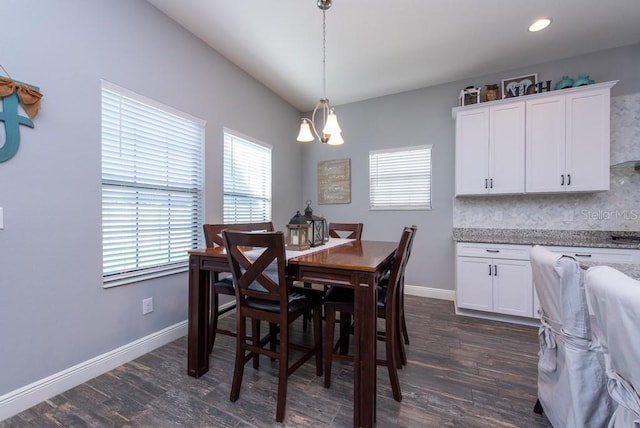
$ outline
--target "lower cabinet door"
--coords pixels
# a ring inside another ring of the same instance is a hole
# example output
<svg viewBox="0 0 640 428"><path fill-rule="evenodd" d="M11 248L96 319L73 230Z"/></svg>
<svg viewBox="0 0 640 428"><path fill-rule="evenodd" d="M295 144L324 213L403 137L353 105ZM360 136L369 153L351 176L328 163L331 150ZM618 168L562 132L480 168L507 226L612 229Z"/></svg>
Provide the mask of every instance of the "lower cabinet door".
<svg viewBox="0 0 640 428"><path fill-rule="evenodd" d="M501 260L493 259L493 312L518 316L529 317L533 317L533 297L531 267L529 261L517 260Z"/></svg>
<svg viewBox="0 0 640 428"><path fill-rule="evenodd" d="M491 259L484 258L462 257L458 257L457 266L457 278L456 303L458 307L463 308L491 312L492 310L492 263Z"/></svg>

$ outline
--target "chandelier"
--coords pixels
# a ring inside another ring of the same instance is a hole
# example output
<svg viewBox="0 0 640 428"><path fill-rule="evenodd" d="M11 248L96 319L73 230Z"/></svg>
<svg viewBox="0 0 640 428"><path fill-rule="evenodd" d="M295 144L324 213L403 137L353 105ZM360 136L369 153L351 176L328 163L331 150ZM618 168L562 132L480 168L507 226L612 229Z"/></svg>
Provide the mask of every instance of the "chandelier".
<svg viewBox="0 0 640 428"><path fill-rule="evenodd" d="M330 104L326 96L326 10L330 8L332 4L332 0L317 0L317 7L322 10L323 16L323 42L322 52L323 56L322 63L323 67L322 74L323 96L313 110L311 118L302 118L300 129L297 139L298 142L311 142L317 139L323 143L331 145L340 145L344 143L341 133L342 131L338 123L334 108ZM323 122L322 135L319 134L316 128L316 116L317 112L321 114Z"/></svg>

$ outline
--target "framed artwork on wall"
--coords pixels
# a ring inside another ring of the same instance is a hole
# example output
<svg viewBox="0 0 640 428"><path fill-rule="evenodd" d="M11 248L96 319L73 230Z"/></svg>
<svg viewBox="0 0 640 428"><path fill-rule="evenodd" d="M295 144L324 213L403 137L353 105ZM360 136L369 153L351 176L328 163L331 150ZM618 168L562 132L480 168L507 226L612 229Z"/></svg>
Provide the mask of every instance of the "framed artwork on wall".
<svg viewBox="0 0 640 428"><path fill-rule="evenodd" d="M345 159L322 161L318 161L318 204L343 204L350 203L350 158Z"/></svg>
<svg viewBox="0 0 640 428"><path fill-rule="evenodd" d="M537 77L537 73L532 73L532 74L504 79L501 81L502 99L532 94L536 92Z"/></svg>

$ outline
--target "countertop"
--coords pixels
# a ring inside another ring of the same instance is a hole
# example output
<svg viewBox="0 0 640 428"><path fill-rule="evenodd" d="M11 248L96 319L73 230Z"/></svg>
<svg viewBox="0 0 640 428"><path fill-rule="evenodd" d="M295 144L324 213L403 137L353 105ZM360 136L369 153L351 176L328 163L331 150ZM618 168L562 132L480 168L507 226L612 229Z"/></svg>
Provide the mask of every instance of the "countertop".
<svg viewBox="0 0 640 428"><path fill-rule="evenodd" d="M453 228L453 241L458 242L499 243L504 244L539 245L580 247L640 249L640 242L631 242L612 239L612 235L631 238L640 236L640 231L603 231L581 230L572 231L564 230L518 229L491 229L469 228Z"/></svg>
<svg viewBox="0 0 640 428"><path fill-rule="evenodd" d="M497 244L542 245L568 247L615 248L620 249L640 249L640 243L628 242L611 239L612 235L623 237L638 237L640 232L634 231L593 231L583 230L577 231L555 230L523 229L490 229L468 228L453 228L453 241L458 242L471 242ZM640 281L640 265L635 264L607 263L605 264L616 269L635 279ZM584 269L594 266L602 265L604 263L579 262Z"/></svg>

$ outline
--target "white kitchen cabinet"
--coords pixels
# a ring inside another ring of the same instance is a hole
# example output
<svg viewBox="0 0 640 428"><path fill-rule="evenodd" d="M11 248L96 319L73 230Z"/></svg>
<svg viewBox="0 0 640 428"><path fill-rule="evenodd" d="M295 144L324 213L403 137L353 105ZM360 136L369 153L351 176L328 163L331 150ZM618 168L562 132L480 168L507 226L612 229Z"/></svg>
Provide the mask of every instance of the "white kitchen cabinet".
<svg viewBox="0 0 640 428"><path fill-rule="evenodd" d="M608 82L506 99L470 106L457 107L452 110L456 123L455 184L456 196L473 195L601 191L609 189L610 103L610 90L618 81Z"/></svg>
<svg viewBox="0 0 640 428"><path fill-rule="evenodd" d="M525 132L524 121L525 115L524 102L520 101L458 111L456 115L456 195L507 194L524 193L524 163L525 147L524 142Z"/></svg>
<svg viewBox="0 0 640 428"><path fill-rule="evenodd" d="M526 173L525 192L530 193L599 191L609 190L610 105L610 89L615 82L560 91L557 95L527 99L526 104Z"/></svg>
<svg viewBox="0 0 640 428"><path fill-rule="evenodd" d="M465 243L457 243L456 248L456 304L458 308L524 317L533 317L533 289L529 254L530 246L520 245Z"/></svg>

